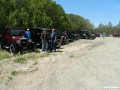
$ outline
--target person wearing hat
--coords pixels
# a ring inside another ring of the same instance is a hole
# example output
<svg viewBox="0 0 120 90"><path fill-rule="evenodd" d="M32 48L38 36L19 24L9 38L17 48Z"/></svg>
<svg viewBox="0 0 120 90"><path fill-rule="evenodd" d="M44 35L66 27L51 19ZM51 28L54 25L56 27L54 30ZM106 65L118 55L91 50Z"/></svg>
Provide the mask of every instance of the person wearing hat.
<svg viewBox="0 0 120 90"><path fill-rule="evenodd" d="M56 29L54 28L52 29L51 38L51 51L54 51L52 50L56 51L56 44L57 38Z"/></svg>
<svg viewBox="0 0 120 90"><path fill-rule="evenodd" d="M25 37L27 38L28 42L31 42L31 34L29 29L29 27L25 33Z"/></svg>

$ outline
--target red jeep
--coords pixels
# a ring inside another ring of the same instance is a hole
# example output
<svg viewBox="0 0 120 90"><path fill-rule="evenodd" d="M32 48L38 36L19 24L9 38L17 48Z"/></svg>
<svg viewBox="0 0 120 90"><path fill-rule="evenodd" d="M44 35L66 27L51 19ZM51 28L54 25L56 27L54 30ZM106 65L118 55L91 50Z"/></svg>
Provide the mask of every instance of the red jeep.
<svg viewBox="0 0 120 90"><path fill-rule="evenodd" d="M8 49L9 50L11 54L15 54L24 50L27 50L28 49L28 45L30 45L27 40L28 39L24 37L25 33L25 30L27 29L23 28L5 28L3 31L2 38L3 36L3 42L2 43L4 44L2 44L4 48Z"/></svg>

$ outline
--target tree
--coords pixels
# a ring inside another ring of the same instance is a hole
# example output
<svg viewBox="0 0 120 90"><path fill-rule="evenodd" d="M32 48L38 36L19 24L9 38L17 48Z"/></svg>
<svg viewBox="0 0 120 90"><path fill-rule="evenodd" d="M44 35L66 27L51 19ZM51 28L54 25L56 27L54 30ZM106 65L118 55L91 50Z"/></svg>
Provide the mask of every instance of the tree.
<svg viewBox="0 0 120 90"><path fill-rule="evenodd" d="M67 17L69 22L71 26L71 30L75 31L78 30L84 30L89 29L89 30L93 29L93 26L88 19L84 19L84 18L78 15L72 14L67 14Z"/></svg>
<svg viewBox="0 0 120 90"><path fill-rule="evenodd" d="M120 23L115 26L114 27L110 21L109 23L104 25L105 24L100 23L100 25L98 26L99 27L93 30L94 31L97 33L101 33L105 32L106 34L110 34L119 33L120 32L120 28L119 27Z"/></svg>
<svg viewBox="0 0 120 90"><path fill-rule="evenodd" d="M0 28L4 28L8 21L7 19L8 17L6 15L5 11L1 6L0 9Z"/></svg>
<svg viewBox="0 0 120 90"><path fill-rule="evenodd" d="M43 27L52 28L54 27L58 29L65 30L72 30L74 31L84 29L92 29L93 27L93 26L88 19L84 19L84 18L78 15L72 14L66 14L62 6L56 3L55 1L51 0L6 0L0 0L0 19L0 27L5 27L5 25L8 25L12 27Z"/></svg>
<svg viewBox="0 0 120 90"><path fill-rule="evenodd" d="M11 13L9 17L10 25L12 27L28 27L29 24L28 19L29 21L29 16L25 9L26 8L21 8L20 10L16 9L13 13Z"/></svg>
<svg viewBox="0 0 120 90"><path fill-rule="evenodd" d="M14 11L14 0L6 0L8 1L4 0L0 0L0 27L2 28L6 26L7 25L9 25L9 16L12 11Z"/></svg>

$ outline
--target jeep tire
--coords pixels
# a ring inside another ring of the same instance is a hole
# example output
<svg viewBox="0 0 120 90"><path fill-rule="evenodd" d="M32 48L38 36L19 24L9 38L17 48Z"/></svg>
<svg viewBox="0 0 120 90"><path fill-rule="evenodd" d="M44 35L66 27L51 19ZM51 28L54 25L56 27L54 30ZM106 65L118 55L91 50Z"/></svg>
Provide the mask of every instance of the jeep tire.
<svg viewBox="0 0 120 90"><path fill-rule="evenodd" d="M16 45L12 43L11 45L10 43L10 53L14 55L15 54L17 53Z"/></svg>
<svg viewBox="0 0 120 90"><path fill-rule="evenodd" d="M36 44L33 42L28 45L30 45L29 47L30 51L31 49L34 53L36 49Z"/></svg>

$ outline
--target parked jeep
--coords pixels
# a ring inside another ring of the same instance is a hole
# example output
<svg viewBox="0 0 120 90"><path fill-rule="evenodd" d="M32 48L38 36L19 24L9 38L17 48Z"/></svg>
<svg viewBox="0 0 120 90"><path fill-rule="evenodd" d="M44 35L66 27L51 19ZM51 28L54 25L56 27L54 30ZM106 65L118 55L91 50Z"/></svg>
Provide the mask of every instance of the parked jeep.
<svg viewBox="0 0 120 90"><path fill-rule="evenodd" d="M81 40L82 39L95 39L96 37L96 35L89 30L80 30L79 32Z"/></svg>
<svg viewBox="0 0 120 90"><path fill-rule="evenodd" d="M120 37L120 33L118 32L119 33L115 33L114 32L113 37Z"/></svg>
<svg viewBox="0 0 120 90"><path fill-rule="evenodd" d="M29 44L27 40L28 39L24 37L25 33L25 30L27 29L23 28L5 28L3 31L2 35L3 39L3 43L2 41L3 45L2 43L3 46L1 46L5 49L8 49L11 54L15 54L24 50L30 49L28 48L31 47L27 45L31 45L33 44Z"/></svg>

